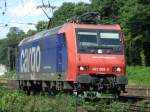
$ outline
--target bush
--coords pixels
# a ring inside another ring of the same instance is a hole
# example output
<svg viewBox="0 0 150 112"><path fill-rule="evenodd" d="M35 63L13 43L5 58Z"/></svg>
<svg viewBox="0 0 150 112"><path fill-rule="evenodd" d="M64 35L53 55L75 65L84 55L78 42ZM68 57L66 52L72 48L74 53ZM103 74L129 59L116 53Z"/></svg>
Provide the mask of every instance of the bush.
<svg viewBox="0 0 150 112"><path fill-rule="evenodd" d="M13 71L9 71L4 74L5 75L0 76L0 78L15 79L16 79L16 73L14 69Z"/></svg>
<svg viewBox="0 0 150 112"><path fill-rule="evenodd" d="M76 97L77 98L76 96L64 94L60 94L55 96L39 96L41 95L33 96L28 96L21 91L14 90L10 90L5 88L0 87L0 112L75 112L77 109L82 111L88 112L86 111L95 112L126 112L127 108L126 110L121 103L117 102L113 102L107 103L107 101L103 100L102 102L101 100L96 102L85 102L80 96L77 101ZM78 104L75 102L78 101Z"/></svg>

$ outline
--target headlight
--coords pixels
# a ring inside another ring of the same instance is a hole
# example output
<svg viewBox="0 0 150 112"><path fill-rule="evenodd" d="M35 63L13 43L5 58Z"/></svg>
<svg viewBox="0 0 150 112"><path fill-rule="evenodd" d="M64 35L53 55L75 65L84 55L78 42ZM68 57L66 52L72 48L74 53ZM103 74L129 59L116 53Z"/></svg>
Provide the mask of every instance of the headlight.
<svg viewBox="0 0 150 112"><path fill-rule="evenodd" d="M82 66L80 66L80 70L83 71L84 69L84 67Z"/></svg>
<svg viewBox="0 0 150 112"><path fill-rule="evenodd" d="M121 67L112 67L112 71L115 72L121 72L122 68L121 70Z"/></svg>
<svg viewBox="0 0 150 112"><path fill-rule="evenodd" d="M121 72L121 68L119 67L117 67L116 71L119 72Z"/></svg>
<svg viewBox="0 0 150 112"><path fill-rule="evenodd" d="M87 70L90 68L87 66L80 66L79 69L80 71Z"/></svg>

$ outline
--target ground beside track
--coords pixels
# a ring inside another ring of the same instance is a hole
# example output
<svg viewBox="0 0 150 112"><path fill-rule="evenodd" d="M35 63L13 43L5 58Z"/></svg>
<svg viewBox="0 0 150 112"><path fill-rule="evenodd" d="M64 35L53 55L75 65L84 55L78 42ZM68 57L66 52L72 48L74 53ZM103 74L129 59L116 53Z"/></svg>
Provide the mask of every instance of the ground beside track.
<svg viewBox="0 0 150 112"><path fill-rule="evenodd" d="M81 97L60 93L60 94L54 96L44 95L29 96L25 94L21 91L9 89L4 87L0 87L0 112L44 112L131 112L131 110L136 110L139 112L147 112L144 110L138 111L139 107L145 109L144 106L148 106L150 105L139 101L142 101L142 99L140 99L137 101L136 102L137 98L133 99L134 98L124 98L127 100L119 99L115 101L111 99L102 99L95 101L86 101ZM132 107L136 107L137 108L132 108ZM134 102L134 103L132 102L133 100Z"/></svg>

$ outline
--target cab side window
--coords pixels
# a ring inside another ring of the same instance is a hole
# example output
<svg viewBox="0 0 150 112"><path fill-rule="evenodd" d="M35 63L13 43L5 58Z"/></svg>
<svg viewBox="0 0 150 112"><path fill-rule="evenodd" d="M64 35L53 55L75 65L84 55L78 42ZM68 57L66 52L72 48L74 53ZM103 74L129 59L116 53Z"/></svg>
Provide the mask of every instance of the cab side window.
<svg viewBox="0 0 150 112"><path fill-rule="evenodd" d="M66 47L66 40L65 33L60 33L62 34L58 34L58 37L56 42L57 44L57 46L64 47Z"/></svg>
<svg viewBox="0 0 150 112"><path fill-rule="evenodd" d="M64 32L62 35L62 46L65 47L66 47L66 37Z"/></svg>

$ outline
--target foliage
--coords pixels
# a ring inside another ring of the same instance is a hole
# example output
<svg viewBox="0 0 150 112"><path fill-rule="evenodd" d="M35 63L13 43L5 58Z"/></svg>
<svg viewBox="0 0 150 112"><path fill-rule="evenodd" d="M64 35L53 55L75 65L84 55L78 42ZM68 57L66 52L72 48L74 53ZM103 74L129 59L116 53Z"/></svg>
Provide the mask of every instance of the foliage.
<svg viewBox="0 0 150 112"><path fill-rule="evenodd" d="M129 60L128 59L128 64L133 65L150 65L150 61L149 60L150 56L146 53L150 50L147 50L150 48L150 41L149 37L150 31L148 26L150 26L149 19L150 13L149 3L145 2L147 1L137 0L128 0L126 1L125 1L123 6L120 8L120 12L119 16L120 20L120 23L123 28L124 32L125 32L127 41L127 45L131 47L127 49L127 51L129 55L127 55ZM144 52L145 57L144 57L143 61L140 55L141 52ZM145 43L148 43L149 45L146 46ZM130 46L131 44L133 46Z"/></svg>
<svg viewBox="0 0 150 112"><path fill-rule="evenodd" d="M150 70L150 67L146 67L136 66L128 66L127 68L127 72L126 72L129 82L129 84L133 84L144 85L150 85L150 78L149 74Z"/></svg>
<svg viewBox="0 0 150 112"><path fill-rule="evenodd" d="M11 90L1 87L0 88L0 112L40 112L75 112L76 110L85 111L104 112L127 112L127 108L129 107L122 106L124 105L118 102L109 101L109 104L107 100L102 100L95 102L91 102L85 101L76 103L77 99L80 99L80 97L73 96L65 94L59 94L55 96L39 96L41 95L33 96L28 96L22 92L21 91Z"/></svg>
<svg viewBox="0 0 150 112"><path fill-rule="evenodd" d="M101 19L106 19L110 20L114 19L118 16L119 10L121 6L122 1L120 0L106 0L108 1L104 0L92 0L91 6L92 4L93 11L96 11L100 13L101 17Z"/></svg>
<svg viewBox="0 0 150 112"><path fill-rule="evenodd" d="M61 25L63 23L64 23L65 20L69 18L75 16L73 14L75 6L75 4L73 3L63 3L63 4L59 9L55 11L53 16L54 26Z"/></svg>
<svg viewBox="0 0 150 112"><path fill-rule="evenodd" d="M28 37L33 35L38 31L34 30L29 29L26 35ZM40 25L39 23L37 26L37 28L39 24Z"/></svg>
<svg viewBox="0 0 150 112"><path fill-rule="evenodd" d="M43 30L47 29L48 22L44 21L39 21L37 25L36 26L37 32L43 31ZM30 31L29 30L27 34L32 32ZM32 33L34 33L33 30Z"/></svg>
<svg viewBox="0 0 150 112"><path fill-rule="evenodd" d="M91 3L88 4L83 2L77 3L63 3L62 6L55 10L52 18L52 22L50 26L51 28L60 25L62 25L66 20L67 19L75 17L87 12L92 12L94 11L99 12L101 20L100 24L104 23L107 24L112 24L116 23L121 25L122 29L125 34L125 39L127 42L127 46L126 53L128 58L127 63L130 65L146 65L146 66L150 65L150 50L149 52L150 46L150 27L149 29L150 23L149 19L150 17L150 6L149 8L150 3L149 0L124 0L126 1L120 0L90 0ZM23 38L28 37L36 33L37 32L47 29L48 23L47 21L39 21L36 26L36 30L29 30L26 34L23 31L16 27L10 28L8 35L7 33L7 38L5 39L0 40L0 63L9 66L8 53L8 47L11 47L16 48L18 43L23 39ZM14 69L12 64L10 68ZM14 54L11 55L14 56Z"/></svg>
<svg viewBox="0 0 150 112"><path fill-rule="evenodd" d="M15 49L18 45L19 42L25 37L25 33L23 31L16 27L11 27L13 28L10 28L8 35L7 33L7 38L0 40L0 63L5 65L8 66L12 67L14 65L10 65L13 64L15 63L15 54L16 56L15 52L16 53ZM8 57L10 55L12 57L9 57L10 59L9 61ZM14 63L9 63L9 62L13 62ZM9 53L7 52L10 51Z"/></svg>
<svg viewBox="0 0 150 112"><path fill-rule="evenodd" d="M46 96L28 96L22 92L20 91L14 91L6 89L1 87L0 96L0 111L3 112L36 112L61 112L59 111L66 112L74 112L74 101L73 97L64 95L60 95L52 97ZM65 101L64 99L65 97Z"/></svg>
<svg viewBox="0 0 150 112"><path fill-rule="evenodd" d="M7 71L4 75L0 76L0 78L1 78L4 79L2 78L11 79L16 79L16 74L15 70L11 71Z"/></svg>
<svg viewBox="0 0 150 112"><path fill-rule="evenodd" d="M59 9L54 12L53 18L53 22L52 27L60 25L64 23L67 19L78 16L86 12L89 12L90 10L89 4L88 4L81 2L77 4L71 3L63 3L63 4Z"/></svg>

